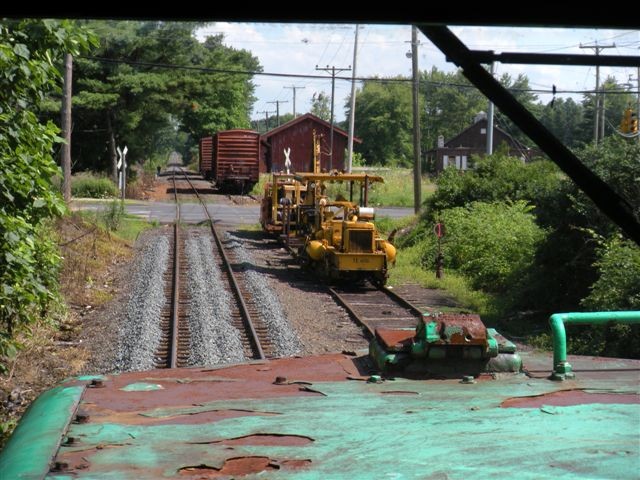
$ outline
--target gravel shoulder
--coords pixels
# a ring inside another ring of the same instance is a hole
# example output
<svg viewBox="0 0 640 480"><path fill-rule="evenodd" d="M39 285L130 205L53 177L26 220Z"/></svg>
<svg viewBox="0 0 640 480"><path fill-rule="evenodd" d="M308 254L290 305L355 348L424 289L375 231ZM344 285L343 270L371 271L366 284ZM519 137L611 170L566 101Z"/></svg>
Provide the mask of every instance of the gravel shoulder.
<svg viewBox="0 0 640 480"><path fill-rule="evenodd" d="M140 235L134 246L134 256L131 262L123 266L118 272L114 298L102 306L84 316L79 340L89 352L89 357L83 369L83 374L100 374L135 369L140 371L151 367L153 349L148 357L143 360L144 368L135 366L130 360L135 357L130 344L128 351L123 342L123 335L127 328L127 310L134 317L143 313L135 310L147 308L133 300L134 294L152 302L148 306L158 313L164 300L162 283L148 297L139 280L149 285L147 274L154 266L149 264L148 255L156 250L157 245L164 244L168 250L168 240L170 232L168 226L154 229L147 230ZM155 268L157 273L162 274L162 266L156 263ZM148 314L145 318L149 321Z"/></svg>

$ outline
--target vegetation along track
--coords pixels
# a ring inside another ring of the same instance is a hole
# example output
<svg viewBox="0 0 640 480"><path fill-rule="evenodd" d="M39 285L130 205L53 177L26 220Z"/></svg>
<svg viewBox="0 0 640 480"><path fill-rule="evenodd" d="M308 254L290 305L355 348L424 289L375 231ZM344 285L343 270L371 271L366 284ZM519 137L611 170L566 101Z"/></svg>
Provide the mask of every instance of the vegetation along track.
<svg viewBox="0 0 640 480"><path fill-rule="evenodd" d="M373 338L375 329L380 328L416 328L417 320L422 316L423 311L399 295L384 287L379 287L367 283L359 286L340 286L328 287L333 296L349 313L356 322L364 327L369 338Z"/></svg>
<svg viewBox="0 0 640 480"><path fill-rule="evenodd" d="M226 250L214 225L205 203L189 177L188 173L182 169L174 170L173 176L174 192L178 191L175 186L176 176L180 174L188 183L191 191L195 194L202 206L209 223L211 232L217 251L213 256L226 279L226 288L235 300L231 314L232 324L240 333L244 351L246 357L252 359L263 359L272 355L271 341L267 327L261 320L259 310L256 305L239 275L234 273L233 259ZM186 358L189 356L178 352L178 359ZM176 194L176 209L179 213L179 207ZM178 306L189 302L177 301ZM182 345L182 341L178 338L177 345ZM178 335L183 331L178 328ZM178 292L184 291L177 287ZM181 229L176 228L176 233ZM177 331L174 326L173 331ZM182 365L178 361L178 366Z"/></svg>

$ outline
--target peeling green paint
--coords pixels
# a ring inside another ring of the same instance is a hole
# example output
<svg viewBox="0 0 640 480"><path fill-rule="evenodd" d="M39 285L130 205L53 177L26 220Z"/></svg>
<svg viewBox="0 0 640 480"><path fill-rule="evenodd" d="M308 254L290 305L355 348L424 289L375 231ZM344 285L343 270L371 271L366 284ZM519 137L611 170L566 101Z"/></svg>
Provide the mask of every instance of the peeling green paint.
<svg viewBox="0 0 640 480"><path fill-rule="evenodd" d="M69 387L59 386L48 391L41 395L29 408L6 445L0 454L0 479L41 479L49 471L50 463L57 450L82 394L84 387L80 386Z"/></svg>
<svg viewBox="0 0 640 480"><path fill-rule="evenodd" d="M96 380L100 380L105 381L109 378L103 375L83 375L85 376L80 376L71 378L71 380L89 381Z"/></svg>
<svg viewBox="0 0 640 480"><path fill-rule="evenodd" d="M308 479L329 478L371 479L376 478L407 479L411 478L494 479L516 472L519 479L559 478L564 479L636 479L640 450L637 427L640 420L640 405L594 404L563 407L523 408L500 408L501 402L510 397L538 395L558 390L556 383L515 375L510 379L465 385L454 382L419 382L400 379L379 384L362 382L314 383L313 388L327 395L209 402L205 405L140 412L146 416L167 416L226 409L271 412L281 415L245 416L224 419L213 423L157 425L73 424L71 434L104 447L86 456L91 465L87 478L145 479L176 476L179 469L189 465L206 465L220 469L226 459L247 456L266 456L273 459L312 460L306 469L265 472L260 478ZM315 440L303 446L226 446L223 440L257 433L304 436ZM67 449L81 451L91 447L85 444ZM393 394L410 390L418 395Z"/></svg>
<svg viewBox="0 0 640 480"><path fill-rule="evenodd" d="M137 382L139 383L134 383L130 384L125 387L121 388L120 390L128 392L137 391L135 392L144 391L152 391L164 389L163 385L158 384L154 384L142 382Z"/></svg>

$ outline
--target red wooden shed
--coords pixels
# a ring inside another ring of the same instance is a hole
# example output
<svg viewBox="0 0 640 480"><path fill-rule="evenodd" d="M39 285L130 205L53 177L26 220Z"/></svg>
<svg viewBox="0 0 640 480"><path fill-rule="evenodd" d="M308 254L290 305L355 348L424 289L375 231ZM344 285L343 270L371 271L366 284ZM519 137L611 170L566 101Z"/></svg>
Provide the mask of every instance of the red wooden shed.
<svg viewBox="0 0 640 480"><path fill-rule="evenodd" d="M328 171L332 169L345 170L345 152L347 147L348 135L344 130L334 126L333 159L329 157L330 145L331 124L308 112L262 135L263 149L263 161L268 172L277 172L285 170L285 155L284 150L290 148L291 172L306 172L313 171L313 129L321 139L321 157L320 162L322 171ZM354 142L361 143L360 139L354 137Z"/></svg>

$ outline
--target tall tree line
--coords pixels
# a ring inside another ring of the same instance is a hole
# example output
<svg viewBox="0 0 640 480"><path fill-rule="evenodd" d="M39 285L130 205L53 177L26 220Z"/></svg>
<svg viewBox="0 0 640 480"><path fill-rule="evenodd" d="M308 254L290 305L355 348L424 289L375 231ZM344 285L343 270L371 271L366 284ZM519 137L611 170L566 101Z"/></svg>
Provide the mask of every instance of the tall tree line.
<svg viewBox="0 0 640 480"><path fill-rule="evenodd" d="M371 164L410 166L412 159L411 129L412 123L411 85L407 77L366 80L356 94L355 134L364 140L356 149ZM453 137L472 124L476 113L488 110L488 101L459 71L447 73L434 68L429 71L422 71L420 77L420 95L422 147L422 152L436 147L439 135L446 140ZM578 148L591 142L593 137L594 94L585 94L580 103L571 99L555 98L544 105L532 90L526 75L520 74L515 78L505 73L498 80L505 87L569 148ZM635 102L632 93L617 93L625 89L612 76L603 81L602 89L612 93L606 96L605 115L605 136L614 135L626 106ZM496 124L518 140L527 145L533 146L531 141L503 114L496 108ZM344 107L348 116L350 112L350 103L348 99Z"/></svg>
<svg viewBox="0 0 640 480"><path fill-rule="evenodd" d="M252 76L200 70L196 67L221 70L257 71L261 69L258 60L245 50L237 50L223 45L223 35L212 36L200 43L194 33L201 24L192 22L108 21L82 21L86 28L96 33L101 45L89 55L74 60L72 157L75 171L85 169L112 171L116 156L116 145L128 145L130 160L139 162L176 150L187 156L199 138L223 129L249 127L249 114L255 100ZM57 104L52 101L50 110L53 117Z"/></svg>

